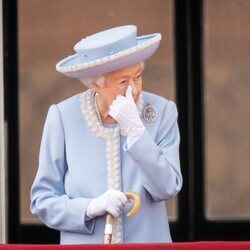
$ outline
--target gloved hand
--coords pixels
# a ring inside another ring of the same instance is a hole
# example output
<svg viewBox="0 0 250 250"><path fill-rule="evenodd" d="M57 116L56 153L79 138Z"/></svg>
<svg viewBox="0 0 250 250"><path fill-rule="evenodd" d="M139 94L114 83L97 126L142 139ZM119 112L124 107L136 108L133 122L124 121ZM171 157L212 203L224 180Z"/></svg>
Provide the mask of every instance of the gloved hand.
<svg viewBox="0 0 250 250"><path fill-rule="evenodd" d="M118 95L109 108L109 113L120 125L122 130L123 130L127 133L128 137L127 139L128 147L129 148L144 132L145 128L140 118L140 116L132 95L132 87L128 86L125 96Z"/></svg>
<svg viewBox="0 0 250 250"><path fill-rule="evenodd" d="M122 208L128 203L128 200L124 193L120 191L112 189L110 189L104 193L100 196L91 200L88 205L86 212L87 217L92 218L103 215L107 213L111 214L115 218L119 216Z"/></svg>

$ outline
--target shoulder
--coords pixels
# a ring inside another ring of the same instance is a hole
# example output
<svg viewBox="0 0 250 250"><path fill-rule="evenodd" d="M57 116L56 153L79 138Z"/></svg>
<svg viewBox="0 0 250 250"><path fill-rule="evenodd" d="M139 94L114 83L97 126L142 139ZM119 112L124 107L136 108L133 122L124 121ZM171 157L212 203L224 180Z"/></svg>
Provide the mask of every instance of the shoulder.
<svg viewBox="0 0 250 250"><path fill-rule="evenodd" d="M56 105L60 110L72 108L76 106L77 104L79 107L80 103L80 96L81 94L79 93L66 99L56 104Z"/></svg>
<svg viewBox="0 0 250 250"><path fill-rule="evenodd" d="M80 96L81 94L79 93L64 100L58 103L54 104L52 104L49 108L47 116L47 120L63 120L63 118L68 117L74 116L74 115L79 113L80 109Z"/></svg>
<svg viewBox="0 0 250 250"><path fill-rule="evenodd" d="M162 110L160 111L164 112L164 110L168 110L168 111L172 110L173 112L177 112L176 105L174 101L170 100L167 99L161 96L151 93L144 91L143 90L143 95L144 107L148 105L149 104L153 105L157 107L157 109Z"/></svg>
<svg viewBox="0 0 250 250"><path fill-rule="evenodd" d="M144 124L147 129L154 138L157 134L160 135L165 135L170 129L177 121L178 115L176 105L173 101L167 99L161 96L147 92L143 92L143 102L142 117L144 121Z"/></svg>

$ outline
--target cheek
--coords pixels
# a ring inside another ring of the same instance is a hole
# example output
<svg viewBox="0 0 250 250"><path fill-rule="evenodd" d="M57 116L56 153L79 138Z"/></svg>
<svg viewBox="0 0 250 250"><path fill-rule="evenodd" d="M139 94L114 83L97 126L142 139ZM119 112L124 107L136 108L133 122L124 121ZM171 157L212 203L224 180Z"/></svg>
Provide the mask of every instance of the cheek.
<svg viewBox="0 0 250 250"><path fill-rule="evenodd" d="M119 87L115 88L109 88L105 89L102 93L103 99L105 99L105 102L107 106L111 105L111 102L112 104L113 100L115 100L118 95L120 95L125 96L126 90L126 88L124 87Z"/></svg>
<svg viewBox="0 0 250 250"><path fill-rule="evenodd" d="M117 88L114 92L114 96L115 98L119 95L125 96L126 90L126 88L124 87L120 87L122 88Z"/></svg>
<svg viewBox="0 0 250 250"><path fill-rule="evenodd" d="M112 104L113 100L115 100L118 95L125 95L125 91L119 90L111 90L113 91L109 91L107 94L107 98L110 106Z"/></svg>
<svg viewBox="0 0 250 250"><path fill-rule="evenodd" d="M138 86L137 86L136 90L136 94L132 97L134 97L134 101L137 102L139 99L140 95L142 91L142 85Z"/></svg>

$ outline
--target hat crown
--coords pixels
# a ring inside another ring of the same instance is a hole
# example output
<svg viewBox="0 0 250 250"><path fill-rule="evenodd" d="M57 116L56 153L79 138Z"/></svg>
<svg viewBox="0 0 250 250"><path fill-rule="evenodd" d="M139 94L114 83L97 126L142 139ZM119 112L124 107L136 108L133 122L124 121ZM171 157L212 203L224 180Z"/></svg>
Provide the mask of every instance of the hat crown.
<svg viewBox="0 0 250 250"><path fill-rule="evenodd" d="M83 39L74 46L76 53L81 56L88 58L90 60L95 60L101 58L106 57L121 51L125 50L134 46L136 46L137 42L137 30L136 26L132 25L123 26L110 29L94 34Z"/></svg>

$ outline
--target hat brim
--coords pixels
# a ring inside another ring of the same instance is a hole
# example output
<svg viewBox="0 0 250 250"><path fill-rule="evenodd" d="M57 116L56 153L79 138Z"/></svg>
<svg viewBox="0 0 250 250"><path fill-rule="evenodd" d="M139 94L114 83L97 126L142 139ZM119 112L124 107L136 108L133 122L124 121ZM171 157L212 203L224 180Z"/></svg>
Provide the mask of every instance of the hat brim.
<svg viewBox="0 0 250 250"><path fill-rule="evenodd" d="M85 57L78 54L75 54L64 59L57 63L56 68L57 70L65 75L70 77L82 79L100 75L122 68L144 61L152 55L157 49L159 45L161 38L161 34L157 33L143 36L137 38L137 45L123 51L113 54L109 56L92 61L88 61Z"/></svg>

